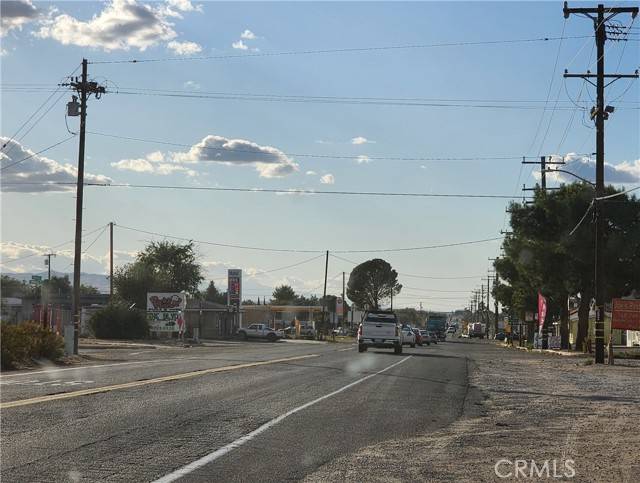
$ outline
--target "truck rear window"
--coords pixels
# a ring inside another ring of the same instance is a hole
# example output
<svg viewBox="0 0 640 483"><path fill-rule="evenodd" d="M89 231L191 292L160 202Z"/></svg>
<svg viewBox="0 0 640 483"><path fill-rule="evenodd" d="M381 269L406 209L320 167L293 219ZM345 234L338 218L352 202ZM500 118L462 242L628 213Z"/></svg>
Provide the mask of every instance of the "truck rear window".
<svg viewBox="0 0 640 483"><path fill-rule="evenodd" d="M374 314L376 315L373 314L369 315L365 318L365 322L380 323L394 323L394 325L397 321L396 317L394 315Z"/></svg>

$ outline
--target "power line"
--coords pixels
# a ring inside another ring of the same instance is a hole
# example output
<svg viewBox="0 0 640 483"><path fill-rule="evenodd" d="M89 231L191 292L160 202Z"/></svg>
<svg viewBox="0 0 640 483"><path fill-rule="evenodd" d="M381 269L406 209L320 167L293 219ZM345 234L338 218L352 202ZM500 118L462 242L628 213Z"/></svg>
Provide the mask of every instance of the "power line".
<svg viewBox="0 0 640 483"><path fill-rule="evenodd" d="M267 188L223 188L215 186L191 186L169 185L158 185L115 183L98 183L86 182L84 186L95 186L103 188L126 188L149 189L197 191L214 191L244 193L277 193L293 195L299 194L316 195L359 196L380 196L399 197L422 198L463 198L512 199L515 197L506 195L460 193L423 193L401 192L377 191L340 191L336 190L326 191L319 191L306 189L288 188L290 189ZM7 185L55 185L59 186L74 185L74 183L64 182L42 183L19 183L4 183Z"/></svg>
<svg viewBox="0 0 640 483"><path fill-rule="evenodd" d="M26 259L36 256L41 256L41 253L35 253L33 254L18 258L9 260L7 261L3 261L4 264L12 263ZM51 251L55 249L74 242L74 240L70 240L59 244L45 249L44 251ZM101 226L93 230L83 234L83 238L91 235L104 228L109 225L105 225L105 227Z"/></svg>
<svg viewBox="0 0 640 483"><path fill-rule="evenodd" d="M493 194L435 193L400 192L347 191L330 191L292 188L286 189L252 188L233 188L173 185L151 185L141 184L85 182L84 186L112 188L149 189L170 190L201 191L226 192L267 193L295 195L322 195L355 196L398 197L441 198L499 199L514 199L514 196ZM8 186L25 186L29 185L42 186L76 186L73 182L10 182L3 185Z"/></svg>
<svg viewBox="0 0 640 483"><path fill-rule="evenodd" d="M445 47L490 45L544 42L554 41L568 39L579 39L590 38L587 36L573 36L569 37L544 37L521 39L509 39L482 41L464 41L426 44L418 44L372 47L326 49L291 51L265 52L245 54L232 54L201 56L181 57L152 58L148 59L129 59L106 61L95 61L90 63L95 64L129 64L162 62L208 60L218 60L281 56L310 55L336 53L346 53L403 50Z"/></svg>
<svg viewBox="0 0 640 483"><path fill-rule="evenodd" d="M435 280L449 280L472 279L477 279L483 276L482 275L464 276L455 276L451 277L439 276L433 276L417 275L402 273L398 273L398 275L415 278ZM359 265L361 262L356 262L352 260L339 256L330 253L330 256L337 259L350 263L354 265Z"/></svg>
<svg viewBox="0 0 640 483"><path fill-rule="evenodd" d="M367 155L367 159L375 161L379 160L400 161L462 161L485 160L508 160L521 159L522 155L489 155L458 157L432 157L398 156L371 156ZM118 139L177 147L192 148L193 144L166 141L127 136L123 136L114 134L88 131L87 134ZM324 154L304 153L282 152L283 155L290 157L304 157L326 159L342 159L357 160L360 155L350 155L340 154L334 155ZM223 147L207 146L199 146L201 150L223 152L230 151L236 153L245 153L264 156L273 156L273 153L268 153L263 151L247 149L235 149ZM217 162L215 159L209 162ZM205 162L208 160L200 160Z"/></svg>
<svg viewBox="0 0 640 483"><path fill-rule="evenodd" d="M295 249L289 248L274 248L240 245L216 242L197 240L193 238L182 237L125 226L117 223L116 227L132 231L160 237L193 242L200 244L229 248L270 252L297 253L325 253L326 250ZM392 252L415 251L421 250L451 247L466 245L483 243L500 239L503 237L460 242L437 245L424 246L420 247L411 247L380 249L358 250L328 250L332 253L359 253ZM305 263L320 257L315 257L304 262Z"/></svg>
<svg viewBox="0 0 640 483"><path fill-rule="evenodd" d="M63 86L58 86L32 114L21 125L13 135L6 140L0 149L1 152L7 146L10 141L14 139L37 114L61 88ZM60 99L59 97L49 108L31 127L28 131L21 136L21 139L25 137L33 128L49 111ZM71 76L79 69L79 65L68 75Z"/></svg>
<svg viewBox="0 0 640 483"><path fill-rule="evenodd" d="M95 239L86 247L82 253L82 255L86 254L88 251L97 241L105 232L109 225L105 225L101 232L97 235ZM73 266L73 259L63 270L63 271L72 266Z"/></svg>
<svg viewBox="0 0 640 483"><path fill-rule="evenodd" d="M165 89L159 89L128 87L122 87L106 93L113 94L151 96L221 100L238 100L253 101L319 103L335 103L410 106L455 107L510 109L541 109L552 110L548 107L536 106L534 104L545 103L545 100L529 99L465 99L410 97L405 98L389 97L328 96L265 94L229 92L217 92ZM48 87L40 87L24 85L20 87L0 84L0 90L7 92L37 92L53 90ZM567 110L569 106L561 106L558 110ZM511 106L507 104L523 104L520 106ZM470 105L465 103L485 104L483 105ZM570 102L559 100L558 103ZM629 101L630 105L638 102ZM506 106L496 105L494 104L506 104Z"/></svg>
<svg viewBox="0 0 640 483"><path fill-rule="evenodd" d="M231 95L210 95L199 93L137 92L120 90L107 92L112 94L148 96L189 99L227 100L273 102L332 104L371 105L417 107L436 107L469 108L506 110L570 110L569 106L555 106L551 109L545 106L527 105L492 104L481 104L438 102L401 101L381 100L365 100L342 98L336 98L288 97L280 96L276 97Z"/></svg>
<svg viewBox="0 0 640 483"><path fill-rule="evenodd" d="M33 157L41 154L57 146L66 142L75 137L75 134L74 134L60 141L41 150L12 163L8 165L0 167L0 171L4 171L4 170L16 165ZM7 143L11 141L7 141Z"/></svg>

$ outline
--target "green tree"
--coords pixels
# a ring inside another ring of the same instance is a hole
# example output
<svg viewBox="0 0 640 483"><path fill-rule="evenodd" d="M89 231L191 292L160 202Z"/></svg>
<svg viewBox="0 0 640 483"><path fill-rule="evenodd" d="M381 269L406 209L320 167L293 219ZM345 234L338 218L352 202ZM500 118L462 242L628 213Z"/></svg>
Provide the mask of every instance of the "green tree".
<svg viewBox="0 0 640 483"><path fill-rule="evenodd" d="M347 287L347 297L356 305L362 308L379 309L381 302L388 299L392 296L400 293L402 286L397 280L398 274L387 261L380 259L372 259L361 264L355 267L350 275Z"/></svg>
<svg viewBox="0 0 640 483"><path fill-rule="evenodd" d="M204 300L225 305L227 304L227 292L221 292L215 285L214 281L210 281L205 291L201 292L201 298Z"/></svg>
<svg viewBox="0 0 640 483"><path fill-rule="evenodd" d="M142 252L138 253L135 261L117 269L114 274L114 288L119 298L130 303L134 303L143 310L146 306L146 296L148 292L180 292L184 291L192 295L199 294L198 288L203 279L201 266L197 262L194 246L192 242L182 245L165 241L160 242L151 242Z"/></svg>
<svg viewBox="0 0 640 483"><path fill-rule="evenodd" d="M589 309L594 293L594 269L595 247L594 228L591 217L584 215L590 207L595 193L591 186L579 183L564 186L552 193L544 193L538 190L531 205L515 203L510 207L512 234L503 241L505 256L495 262L496 271L505 282L497 286L494 295L508 308L512 315L523 316L524 311L535 311L538 290L549 300L548 324L554 315L560 318L563 343L566 347L568 336L568 324L567 297L572 294L580 294L579 319L576 346L579 350L587 335ZM602 204L602 215L605 219L605 299L628 294L640 284L640 203L634 196L622 195ZM607 194L617 193L613 187L607 187ZM582 218L582 223L575 228Z"/></svg>
<svg viewBox="0 0 640 483"><path fill-rule="evenodd" d="M81 295L98 295L100 294L99 290L95 287L94 286L81 284L80 287L80 291Z"/></svg>
<svg viewBox="0 0 640 483"><path fill-rule="evenodd" d="M287 285L276 286L272 294L271 303L275 305L291 305L296 303L298 297L296 296L295 292L291 286Z"/></svg>
<svg viewBox="0 0 640 483"><path fill-rule="evenodd" d="M12 277L3 274L1 275L0 290L2 297L14 297L18 298L27 296L33 292L32 288L27 284Z"/></svg>

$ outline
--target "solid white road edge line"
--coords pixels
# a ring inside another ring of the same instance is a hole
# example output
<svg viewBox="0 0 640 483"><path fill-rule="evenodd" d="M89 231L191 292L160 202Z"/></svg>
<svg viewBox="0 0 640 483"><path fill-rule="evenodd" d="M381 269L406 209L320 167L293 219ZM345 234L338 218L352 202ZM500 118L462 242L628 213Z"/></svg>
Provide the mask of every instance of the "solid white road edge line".
<svg viewBox="0 0 640 483"><path fill-rule="evenodd" d="M259 427L253 431L232 442L205 456L154 481L153 483L169 483L177 480L206 465L214 461L247 443L262 433L281 422L288 417L333 396L334 396L354 386L383 373L396 366L403 363L412 356L407 356L401 360L377 372L364 377L348 384L334 391L293 409L275 418Z"/></svg>

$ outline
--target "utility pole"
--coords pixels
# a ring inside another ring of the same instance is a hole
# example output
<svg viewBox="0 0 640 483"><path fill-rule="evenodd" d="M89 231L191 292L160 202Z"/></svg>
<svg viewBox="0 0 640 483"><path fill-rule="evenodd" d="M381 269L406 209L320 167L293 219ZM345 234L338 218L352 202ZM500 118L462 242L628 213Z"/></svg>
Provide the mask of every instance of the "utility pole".
<svg viewBox="0 0 640 483"><path fill-rule="evenodd" d="M113 243L113 229L114 223L110 221L109 225L110 229L110 278L109 276L110 284L110 300L114 299L113 298L113 266L114 262L113 251L114 246Z"/></svg>
<svg viewBox="0 0 640 483"><path fill-rule="evenodd" d="M83 199L85 144L87 104L88 97L93 94L98 100L106 91L105 87L88 81L88 59L82 59L82 76L79 82L77 77L71 82L60 85L73 88L80 96L79 113L75 95L67 106L69 116L80 116L80 123L76 202L75 233L74 261L73 294L72 304L73 310L74 336L73 353L78 355L78 347L80 316L80 278L81 270Z"/></svg>
<svg viewBox="0 0 640 483"><path fill-rule="evenodd" d="M48 268L48 280L50 283L51 279L51 257L56 257L56 254L52 253L43 254L45 255L43 256L48 258L45 260L45 264Z"/></svg>
<svg viewBox="0 0 640 483"><path fill-rule="evenodd" d="M322 327L323 333L326 329L325 317L326 297L327 284L328 266L329 256L329 252L327 249L326 254L325 268L324 283L323 295L322 308Z"/></svg>
<svg viewBox="0 0 640 483"><path fill-rule="evenodd" d="M546 165L563 165L565 164L564 160L558 161L547 160L545 156L541 156L539 161L526 161L524 155L521 164L533 164L540 165L541 183L541 188L544 193L547 189L546 184ZM523 191L533 191L535 188L526 188L523 184ZM558 189L556 188L548 188L551 189Z"/></svg>
<svg viewBox="0 0 640 483"><path fill-rule="evenodd" d="M498 301L497 296L497 289L499 281L499 277L497 269L495 269L493 278L494 282L494 329L496 334L498 333L499 329ZM494 262L494 269L495 267L495 261L499 260L500 256L495 258L489 258L489 260Z"/></svg>
<svg viewBox="0 0 640 483"><path fill-rule="evenodd" d="M345 315L346 302L345 297L345 272L343 272L342 275L342 314L341 327L345 327L346 318Z"/></svg>
<svg viewBox="0 0 640 483"><path fill-rule="evenodd" d="M591 119L595 120L596 134L596 153L595 224L595 309L596 314L595 329L595 363L604 364L604 308L604 238L603 207L602 202L597 199L604 195L604 187L605 135L604 122L615 109L613 106L606 106L604 97L605 87L622 78L638 78L638 70L633 74L605 74L605 43L607 39L607 22L619 14L629 13L633 19L638 15L639 7L613 7L605 9L604 4L599 4L595 7L579 8L568 8L568 2L564 2L563 14L565 19L574 14L586 16L592 19L594 26L597 55L597 73L571 74L565 70L564 78L581 78L588 82L596 87L596 105L591 110ZM605 78L612 80L605 85ZM595 76L596 84L591 81ZM610 40L621 40L613 38Z"/></svg>

